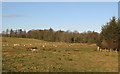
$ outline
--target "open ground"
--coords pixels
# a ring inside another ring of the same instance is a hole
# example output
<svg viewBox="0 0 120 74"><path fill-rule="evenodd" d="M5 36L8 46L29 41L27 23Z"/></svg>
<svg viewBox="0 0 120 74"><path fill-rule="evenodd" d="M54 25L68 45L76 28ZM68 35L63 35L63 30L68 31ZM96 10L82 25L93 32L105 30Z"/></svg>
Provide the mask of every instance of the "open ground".
<svg viewBox="0 0 120 74"><path fill-rule="evenodd" d="M23 38L15 38L3 37L2 40L2 68L3 72L118 72L118 53L114 52L105 52L93 51L97 49L97 46L94 44L77 43L73 43L55 42L49 42L35 39ZM36 48L37 51L32 51L29 49L33 47L37 47Z"/></svg>

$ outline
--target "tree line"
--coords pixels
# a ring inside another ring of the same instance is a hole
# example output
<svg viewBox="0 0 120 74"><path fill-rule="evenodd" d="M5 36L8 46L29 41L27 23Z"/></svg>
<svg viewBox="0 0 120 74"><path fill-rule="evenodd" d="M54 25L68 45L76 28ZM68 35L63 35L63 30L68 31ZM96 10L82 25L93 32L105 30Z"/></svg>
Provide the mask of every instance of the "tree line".
<svg viewBox="0 0 120 74"><path fill-rule="evenodd" d="M2 31L2 37L11 37L22 38L26 38L27 37L26 34L27 34L25 30L24 32L22 29L17 30L9 29L11 30L7 29L5 30L7 31Z"/></svg>
<svg viewBox="0 0 120 74"><path fill-rule="evenodd" d="M12 30L7 29L7 30L2 32L2 36L5 37L10 37L25 38L31 38L43 40L47 41L58 42L62 42L77 43L96 43L97 45L98 46L103 49L109 49L116 50L120 50L120 19L116 19L115 17L111 17L113 18L108 22L106 23L108 24L103 25L101 29L102 31L99 33L92 31L91 31L80 33L76 31L72 32L68 31L61 31L63 30L54 31L52 28L48 29L40 30L42 29L33 30L29 30L27 33L24 29L24 32L22 29L16 30L10 29Z"/></svg>
<svg viewBox="0 0 120 74"><path fill-rule="evenodd" d="M23 29L16 30L10 29L12 30L7 29L7 30L2 32L2 36L5 37L9 37L24 38L31 38L43 40L47 41L58 42L62 42L77 43L96 43L99 33L93 31L83 32L85 33L80 33L76 31L72 32L68 31L61 31L63 30L54 31L51 27L50 29L38 30L29 30L28 32L21 30Z"/></svg>

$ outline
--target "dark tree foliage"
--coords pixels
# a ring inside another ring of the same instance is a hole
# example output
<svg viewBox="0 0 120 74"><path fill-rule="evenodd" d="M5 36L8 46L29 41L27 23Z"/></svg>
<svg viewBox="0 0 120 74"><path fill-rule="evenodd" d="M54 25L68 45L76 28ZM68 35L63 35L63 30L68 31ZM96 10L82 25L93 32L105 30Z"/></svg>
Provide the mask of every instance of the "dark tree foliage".
<svg viewBox="0 0 120 74"><path fill-rule="evenodd" d="M9 37L9 29L6 29L6 37Z"/></svg>
<svg viewBox="0 0 120 74"><path fill-rule="evenodd" d="M13 37L22 38L26 38L27 33L25 32L27 31L22 31L22 29L16 30L10 29L12 30L7 29L5 33L5 31L2 32L2 36L5 37Z"/></svg>
<svg viewBox="0 0 120 74"><path fill-rule="evenodd" d="M10 37L25 38L31 38L43 40L55 42L61 42L76 43L96 43L97 39L99 35L98 33L93 31L94 32L88 31L89 32L80 33L76 31L72 32L68 31L61 31L63 30L54 31L51 27L50 29L38 30L29 30L28 32L24 31L21 29L17 30L13 30L11 29L9 33L5 33L5 31L2 35L2 36L7 37L9 36Z"/></svg>
<svg viewBox="0 0 120 74"><path fill-rule="evenodd" d="M10 37L14 37L15 35L15 33L11 28L10 33Z"/></svg>
<svg viewBox="0 0 120 74"><path fill-rule="evenodd" d="M105 25L102 27L102 32L101 30L100 36L97 42L97 45L101 47L102 48L110 49L117 50L115 49L119 50L120 48L120 20L119 19L117 20L116 21L115 17L111 17L113 18L109 21L111 22L109 22Z"/></svg>

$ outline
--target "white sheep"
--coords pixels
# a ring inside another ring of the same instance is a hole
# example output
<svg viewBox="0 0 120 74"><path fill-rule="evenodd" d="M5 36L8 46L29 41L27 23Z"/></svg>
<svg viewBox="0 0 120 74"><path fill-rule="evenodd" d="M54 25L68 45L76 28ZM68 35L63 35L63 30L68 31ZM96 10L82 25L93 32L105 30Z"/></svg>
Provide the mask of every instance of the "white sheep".
<svg viewBox="0 0 120 74"><path fill-rule="evenodd" d="M37 51L39 50L36 49L31 49L32 52Z"/></svg>
<svg viewBox="0 0 120 74"><path fill-rule="evenodd" d="M57 45L52 45L55 47L57 47Z"/></svg>
<svg viewBox="0 0 120 74"><path fill-rule="evenodd" d="M45 45L42 45L42 47L45 47Z"/></svg>
<svg viewBox="0 0 120 74"><path fill-rule="evenodd" d="M115 49L116 54L117 53L117 49Z"/></svg>
<svg viewBox="0 0 120 74"><path fill-rule="evenodd" d="M98 45L97 50L98 51L100 51L100 47Z"/></svg>
<svg viewBox="0 0 120 74"><path fill-rule="evenodd" d="M54 46L57 47L57 45Z"/></svg>
<svg viewBox="0 0 120 74"><path fill-rule="evenodd" d="M2 46L5 46L3 43Z"/></svg>
<svg viewBox="0 0 120 74"><path fill-rule="evenodd" d="M19 44L14 44L14 46L19 46Z"/></svg>
<svg viewBox="0 0 120 74"><path fill-rule="evenodd" d="M8 44L5 45L8 46Z"/></svg>

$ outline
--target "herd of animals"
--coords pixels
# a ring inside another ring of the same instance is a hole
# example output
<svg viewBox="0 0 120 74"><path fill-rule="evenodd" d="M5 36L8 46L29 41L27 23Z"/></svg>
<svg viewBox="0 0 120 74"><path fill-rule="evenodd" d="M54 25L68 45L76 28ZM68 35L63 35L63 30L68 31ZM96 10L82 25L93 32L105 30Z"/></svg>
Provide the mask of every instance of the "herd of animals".
<svg viewBox="0 0 120 74"><path fill-rule="evenodd" d="M98 46L96 51L100 51L111 52L113 51L118 52L120 50L116 49L112 49L102 48Z"/></svg>
<svg viewBox="0 0 120 74"><path fill-rule="evenodd" d="M114 50L110 49L102 48L98 46L95 50L96 51L101 51L110 52L114 52L112 51L117 52L119 51L116 49ZM37 47L28 47L30 48L26 48L28 49L32 52L37 52L38 50L38 48ZM19 46L21 45L19 44L13 44L14 47ZM2 46L9 46L9 44L2 44ZM57 45L52 45L55 47L57 47ZM42 45L42 47L45 47L45 45ZM33 45L31 44L29 44L29 46ZM27 45L22 45L25 46ZM46 43L45 42L45 44L46 44ZM69 44L69 46L70 46L70 45Z"/></svg>

